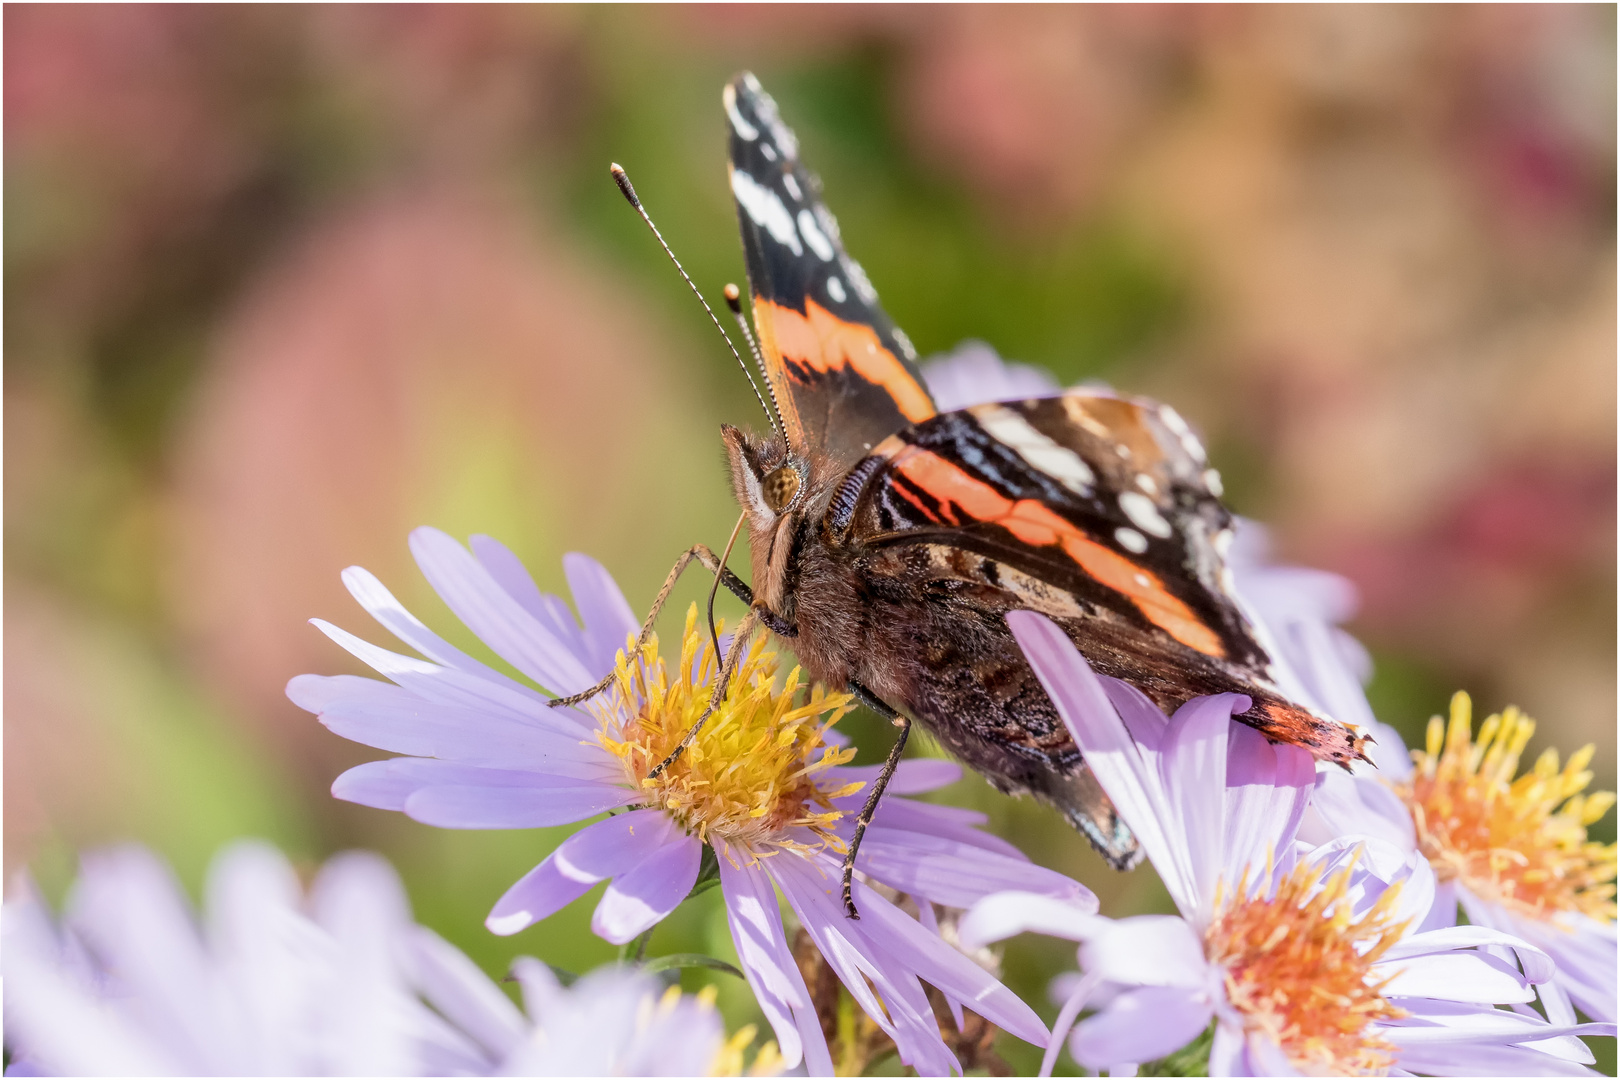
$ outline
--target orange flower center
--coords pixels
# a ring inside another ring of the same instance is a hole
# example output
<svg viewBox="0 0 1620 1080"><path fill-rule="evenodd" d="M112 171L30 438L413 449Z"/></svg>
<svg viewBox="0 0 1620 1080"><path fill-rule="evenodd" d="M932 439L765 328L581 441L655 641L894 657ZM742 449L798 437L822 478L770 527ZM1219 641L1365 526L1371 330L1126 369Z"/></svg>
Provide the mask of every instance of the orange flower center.
<svg viewBox="0 0 1620 1080"><path fill-rule="evenodd" d="M1584 792L1593 775L1587 768L1594 750L1591 744L1574 753L1560 770L1557 750L1546 749L1529 772L1515 779L1522 752L1535 731L1535 722L1512 707L1483 721L1476 742L1471 736L1471 702L1461 691L1453 697L1449 725L1436 716L1429 721L1425 749L1412 752L1416 770L1412 781L1395 787L1411 811L1420 846L1442 881L1458 881L1475 894L1536 918L1550 919L1563 912L1579 911L1601 920L1615 920L1616 847L1588 841L1587 831L1616 801L1613 792Z"/></svg>
<svg viewBox="0 0 1620 1080"><path fill-rule="evenodd" d="M1356 920L1347 892L1351 871L1345 868L1324 882L1316 865L1301 864L1280 882L1271 896L1246 899L1248 880L1240 881L1231 903L1216 902L1216 916L1204 938L1207 958L1224 969L1227 1000L1245 1016L1246 1027L1272 1039L1301 1073L1335 1075L1380 1075L1394 1063L1394 1046L1378 1036L1371 1023L1406 1015L1381 994L1381 983L1372 979L1371 966L1402 936L1407 923L1393 918L1399 886L1388 889L1373 907Z"/></svg>

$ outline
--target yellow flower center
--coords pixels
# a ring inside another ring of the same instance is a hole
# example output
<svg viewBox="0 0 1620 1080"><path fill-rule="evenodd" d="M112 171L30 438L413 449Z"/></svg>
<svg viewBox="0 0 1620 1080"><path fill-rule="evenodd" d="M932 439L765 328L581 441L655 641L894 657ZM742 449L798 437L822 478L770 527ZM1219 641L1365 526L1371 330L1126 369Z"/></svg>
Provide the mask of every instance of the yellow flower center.
<svg viewBox="0 0 1620 1080"><path fill-rule="evenodd" d="M1616 846L1587 841L1587 827L1600 819L1616 801L1613 792L1584 792L1593 775L1586 769L1594 750L1591 744L1574 753L1561 770L1556 749L1544 750L1531 771L1515 779L1521 755L1535 729L1535 722L1512 707L1485 720L1475 742L1471 737L1471 701L1460 691L1452 699L1449 725L1436 716L1428 724L1426 748L1411 753L1416 769L1412 781L1395 787L1411 811L1420 846L1442 881L1459 881L1475 894L1537 918L1550 919L1562 912L1579 911L1602 920L1615 920Z"/></svg>
<svg viewBox="0 0 1620 1080"><path fill-rule="evenodd" d="M1407 922L1395 922L1394 911L1399 886L1388 889L1370 910L1355 920L1347 890L1352 870L1345 868L1323 883L1317 866L1300 864L1278 884L1272 896L1245 899L1249 882L1241 880L1230 904L1217 897L1216 915L1205 936L1206 957L1224 969L1227 999L1244 1016L1247 1027L1271 1038L1301 1073L1331 1075L1376 1075L1385 1073L1394 1061L1394 1046L1376 1035L1371 1022L1406 1015L1381 994L1382 983L1372 981L1371 966L1402 936Z"/></svg>
<svg viewBox="0 0 1620 1080"><path fill-rule="evenodd" d="M826 742L825 733L849 710L852 697L815 688L802 695L801 670L795 666L777 685L781 666L759 637L749 644L732 677L726 697L675 763L651 780L647 775L671 754L708 706L718 665L705 628L699 629L696 604L687 613L680 657L672 673L659 654L656 635L638 655L619 652L615 670L616 697L593 706L603 723L601 743L622 761L629 782L647 791L647 805L663 808L688 832L707 842L714 835L757 856L770 853L760 845L802 850L825 845L842 850L842 842L830 831L843 814L831 801L860 789L860 782L832 786L823 774L854 757L854 749L840 749ZM805 828L820 841L808 845L788 831Z"/></svg>

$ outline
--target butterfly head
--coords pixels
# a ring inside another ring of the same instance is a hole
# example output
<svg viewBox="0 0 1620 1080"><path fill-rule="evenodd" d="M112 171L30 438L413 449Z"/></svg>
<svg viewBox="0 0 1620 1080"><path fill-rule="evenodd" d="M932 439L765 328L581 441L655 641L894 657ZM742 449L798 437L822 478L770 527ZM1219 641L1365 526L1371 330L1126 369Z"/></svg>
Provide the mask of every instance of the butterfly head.
<svg viewBox="0 0 1620 1080"><path fill-rule="evenodd" d="M810 462L774 436L757 436L728 425L722 425L722 435L726 446L734 492L748 518L756 597L778 615L791 618L783 585L790 562L795 539L804 520L814 484Z"/></svg>

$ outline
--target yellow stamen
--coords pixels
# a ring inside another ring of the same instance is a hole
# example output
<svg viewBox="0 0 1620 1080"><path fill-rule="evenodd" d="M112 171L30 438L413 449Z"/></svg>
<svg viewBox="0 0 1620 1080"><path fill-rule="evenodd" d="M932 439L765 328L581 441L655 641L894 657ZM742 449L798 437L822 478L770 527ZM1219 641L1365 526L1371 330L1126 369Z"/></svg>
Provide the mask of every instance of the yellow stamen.
<svg viewBox="0 0 1620 1080"><path fill-rule="evenodd" d="M1515 779L1521 756L1535 730L1535 722L1512 707L1483 721L1476 741L1471 736L1471 701L1461 691L1452 698L1449 724L1434 716L1429 722L1425 748L1411 752L1416 769L1412 781L1395 786L1412 813L1419 843L1441 881L1458 881L1475 894L1536 918L1552 919L1562 912L1578 911L1607 922L1615 919L1616 846L1588 841L1586 830L1615 804L1613 792L1585 792L1593 774L1587 769L1594 749L1590 744L1573 754L1561 769L1555 749L1545 750L1529 771Z"/></svg>
<svg viewBox="0 0 1620 1080"><path fill-rule="evenodd" d="M1347 893L1352 870L1345 868L1324 882L1316 865L1301 864L1282 880L1268 899L1262 894L1251 897L1247 876L1232 890L1230 904L1217 899L1216 915L1205 936L1206 957L1223 968L1228 1001L1243 1014L1248 1027L1271 1038L1299 1071L1316 1074L1373 1075L1385 1073L1394 1062L1394 1046L1373 1033L1372 1021L1396 1019L1406 1014L1382 996L1382 983L1371 980L1371 966L1403 935L1407 921L1394 921L1399 887L1388 888L1370 910L1355 920Z"/></svg>
<svg viewBox="0 0 1620 1080"><path fill-rule="evenodd" d="M843 850L832 829L843 814L830 801L860 789L859 782L834 786L823 775L854 757L853 749L839 749L825 742L825 734L850 708L852 697L815 688L802 695L801 671L795 666L776 687L781 666L759 638L749 645L736 670L727 696L680 758L653 780L647 774L673 751L708 705L717 664L707 633L699 629L695 603L687 613L680 658L672 674L659 655L656 635L633 660L622 650L617 657L613 698L592 706L603 721L602 744L623 761L628 781L648 792L647 805L663 808L690 833L707 842L714 835L758 858L776 849L809 850L809 845L786 834L795 827L807 828L823 845Z"/></svg>

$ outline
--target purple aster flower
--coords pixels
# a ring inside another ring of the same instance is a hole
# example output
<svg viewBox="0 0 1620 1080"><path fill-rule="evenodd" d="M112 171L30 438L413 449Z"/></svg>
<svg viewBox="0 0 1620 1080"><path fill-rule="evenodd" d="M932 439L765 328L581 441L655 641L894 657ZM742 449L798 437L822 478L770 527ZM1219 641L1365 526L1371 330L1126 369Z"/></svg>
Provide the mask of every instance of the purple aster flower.
<svg viewBox="0 0 1620 1080"><path fill-rule="evenodd" d="M711 987L696 995L683 995L677 986L662 987L655 978L630 968L608 967L589 973L565 988L546 964L523 956L513 963L513 974L522 991L526 1019L503 994L498 1001L479 1002L467 1010L497 1035L500 1048L497 1072L509 1076L719 1076L743 1074L744 1052L753 1039L755 1030L749 1025L727 1040ZM781 1060L773 1042L758 1052L747 1075L768 1076L780 1073Z"/></svg>
<svg viewBox="0 0 1620 1080"><path fill-rule="evenodd" d="M1553 957L1558 971L1551 983L1538 989L1549 1018L1562 1024L1575 1021L1574 1005L1596 1020L1616 1020L1617 946L1615 912L1616 847L1589 841L1586 830L1614 805L1613 792L1589 792L1591 745L1575 753L1560 769L1557 751L1548 748L1526 774L1516 777L1522 752L1536 723L1512 707L1485 720L1474 740L1469 696L1460 692L1453 698L1449 722L1431 718L1424 749L1413 751L1405 769L1390 776L1321 776L1315 809L1325 832L1361 831L1380 835L1427 858L1440 882L1429 925L1446 927L1457 922L1459 905L1472 925L1493 927L1532 942ZM1392 752L1405 750L1396 735L1390 734Z"/></svg>
<svg viewBox="0 0 1620 1080"><path fill-rule="evenodd" d="M1425 926L1454 926L1460 906L1470 923L1500 929L1539 946L1555 960L1556 975L1537 988L1548 1017L1556 1023L1574 1023L1573 1004L1598 1021L1616 1021L1617 946L1614 895L1616 848L1588 841L1586 830L1614 805L1612 792L1586 792L1592 747L1583 748L1560 769L1556 751L1548 751L1529 774L1515 779L1521 752L1534 730L1535 723L1512 708L1486 720L1476 744L1472 739L1471 704L1465 693L1454 697L1449 723L1431 719L1424 749L1409 754L1397 731L1375 719L1360 686L1370 675L1370 661L1361 645L1335 625L1354 614L1354 587L1335 574L1268 563L1264 531L1242 522L1230 559L1237 589L1253 617L1267 632L1283 670L1279 674L1305 702L1374 733L1378 743L1368 751L1378 769L1322 770L1300 834L1315 843L1347 834L1373 835L1407 851L1422 850L1438 878L1436 901Z"/></svg>
<svg viewBox="0 0 1620 1080"><path fill-rule="evenodd" d="M1590 1054L1573 1034L1614 1032L1612 1025L1551 1024L1536 1013L1495 1008L1534 1000L1534 985L1551 979L1554 964L1542 949L1481 925L1417 931L1434 896L1434 876L1425 860L1370 838L1344 838L1310 850L1294 840L1313 785L1314 766L1304 750L1274 745L1230 718L1249 706L1240 694L1194 699L1168 719L1139 691L1115 680L1098 679L1058 626L1036 613L1016 612L1007 619L1099 781L1141 842L1182 915L1108 919L1044 898L1007 894L980 902L963 923L962 938L971 945L1034 929L1079 941L1083 976L1062 1011L1046 1065L1050 1068L1061 1033L1088 1002L1102 1007L1074 1029L1070 1049L1083 1065L1103 1068L1155 1059L1182 1047L1215 1021L1209 1075L1359 1074L1384 1072L1585 1074Z"/></svg>
<svg viewBox="0 0 1620 1080"><path fill-rule="evenodd" d="M508 935L545 918L604 880L610 882L593 915L592 929L611 942L628 943L672 912L697 881L704 843L712 846L740 965L779 1039L785 1064L831 1073L827 1043L783 931L778 892L854 997L896 1045L902 1060L924 1074L945 1074L959 1067L938 1033L921 981L1020 1038L1044 1046L1047 1031L1027 1005L929 928L879 895L868 881L911 895L932 916L931 904L963 908L999 888L1020 887L1095 911L1095 897L1075 882L1029 863L1015 848L977 829L982 816L903 798L954 781L959 767L943 761L903 761L861 847L855 894L862 918L847 919L838 896L842 859L872 768L855 768L827 728L850 706L848 696L801 689L797 669L784 675L760 640L747 647L728 696L681 758L652 781L648 777L706 707L717 664L692 609L676 662L666 665L653 642L637 656L624 653L639 627L607 571L584 555L568 555L565 568L583 626L560 598L541 593L513 554L493 540L475 536L471 552L440 531L419 528L410 539L419 567L449 607L492 649L550 695L569 696L613 673L612 688L581 707L547 708L548 694L491 669L451 646L409 615L371 574L351 567L343 578L360 604L425 660L390 652L318 621L331 638L393 681L307 675L291 680L288 695L344 737L406 755L353 768L334 783L334 795L448 828L526 828L562 825L621 810L576 832L496 902L486 925Z"/></svg>
<svg viewBox="0 0 1620 1080"><path fill-rule="evenodd" d="M611 971L593 974L566 992L533 960L518 965L532 1022L464 954L412 920L398 879L384 860L367 853L345 853L326 863L306 897L292 868L280 853L263 843L245 842L221 852L209 873L206 917L200 927L171 872L145 848L125 847L86 855L60 924L26 878L20 879L3 913L5 1037L13 1072L66 1075L474 1075L491 1073L688 1075L737 1070L751 1031L728 1041L711 1002L668 995L649 977ZM769 1069L775 1050L767 1047L759 1060Z"/></svg>

